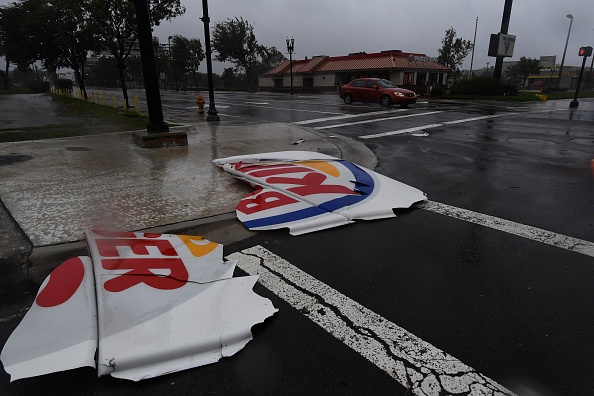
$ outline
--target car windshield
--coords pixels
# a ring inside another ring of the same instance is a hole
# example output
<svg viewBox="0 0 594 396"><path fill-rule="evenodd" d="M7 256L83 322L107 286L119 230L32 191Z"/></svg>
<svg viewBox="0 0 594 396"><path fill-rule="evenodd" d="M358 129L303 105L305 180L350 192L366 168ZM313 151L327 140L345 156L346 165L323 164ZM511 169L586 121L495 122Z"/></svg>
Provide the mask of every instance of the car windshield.
<svg viewBox="0 0 594 396"><path fill-rule="evenodd" d="M383 80L378 80L377 82L381 87L386 88L397 88L397 86L392 82L388 80L382 79Z"/></svg>

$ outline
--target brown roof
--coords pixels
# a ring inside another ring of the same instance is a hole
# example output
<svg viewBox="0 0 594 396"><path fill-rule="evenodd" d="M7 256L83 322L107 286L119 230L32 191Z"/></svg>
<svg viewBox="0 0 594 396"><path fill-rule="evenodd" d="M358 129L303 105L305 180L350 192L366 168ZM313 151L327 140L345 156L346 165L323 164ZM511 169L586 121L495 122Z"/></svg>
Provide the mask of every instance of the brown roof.
<svg viewBox="0 0 594 396"><path fill-rule="evenodd" d="M450 70L445 66L440 64L422 54L416 54L397 52L383 52L368 54L364 53L345 56L333 57L321 56L315 57L309 60L294 60L292 68L294 73L351 71L358 70L402 69L415 70L441 70L445 71ZM266 73L269 75L290 73L289 62L287 59L280 65Z"/></svg>

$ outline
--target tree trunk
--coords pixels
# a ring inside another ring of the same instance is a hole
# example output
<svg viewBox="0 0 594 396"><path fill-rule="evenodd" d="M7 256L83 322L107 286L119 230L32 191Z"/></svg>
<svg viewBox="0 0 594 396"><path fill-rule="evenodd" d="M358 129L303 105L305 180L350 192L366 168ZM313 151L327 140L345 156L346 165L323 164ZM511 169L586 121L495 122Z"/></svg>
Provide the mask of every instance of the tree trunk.
<svg viewBox="0 0 594 396"><path fill-rule="evenodd" d="M130 109L126 84L125 73L125 66L123 62L118 60L117 64L118 66L119 75L120 79L120 86L122 90L123 95L126 109Z"/></svg>
<svg viewBox="0 0 594 396"><path fill-rule="evenodd" d="M9 66L10 62L8 58L6 56L5 58L6 62L5 67L5 77L3 83L3 88L8 90L9 88L10 90L9 83L9 73L8 75L9 70Z"/></svg>
<svg viewBox="0 0 594 396"><path fill-rule="evenodd" d="M88 98L85 86L84 79L80 70L79 69L75 69L74 71L75 73L75 77L79 86L79 88L83 93L84 100L86 101Z"/></svg>
<svg viewBox="0 0 594 396"><path fill-rule="evenodd" d="M198 84L197 75L195 70L192 71L193 75L193 78L195 83L196 89L197 91L198 89Z"/></svg>

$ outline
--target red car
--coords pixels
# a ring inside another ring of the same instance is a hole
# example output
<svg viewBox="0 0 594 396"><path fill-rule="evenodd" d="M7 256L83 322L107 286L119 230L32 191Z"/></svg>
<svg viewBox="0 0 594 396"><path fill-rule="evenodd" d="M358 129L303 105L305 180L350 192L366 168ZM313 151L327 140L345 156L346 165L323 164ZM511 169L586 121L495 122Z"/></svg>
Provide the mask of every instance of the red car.
<svg viewBox="0 0 594 396"><path fill-rule="evenodd" d="M339 94L346 104L350 104L354 101L371 102L378 102L383 106L389 106L392 104L399 104L403 107L416 103L417 99L415 92L405 89L397 87L395 84L388 80L377 78L363 78L356 79L340 87Z"/></svg>

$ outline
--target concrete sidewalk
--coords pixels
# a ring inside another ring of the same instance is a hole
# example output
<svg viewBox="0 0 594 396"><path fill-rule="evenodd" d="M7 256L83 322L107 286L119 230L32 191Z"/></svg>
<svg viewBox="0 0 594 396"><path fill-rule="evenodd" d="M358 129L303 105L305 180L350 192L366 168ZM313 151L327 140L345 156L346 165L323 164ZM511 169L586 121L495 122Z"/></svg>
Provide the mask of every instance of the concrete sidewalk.
<svg viewBox="0 0 594 396"><path fill-rule="evenodd" d="M28 277L38 282L67 255L84 249L84 233L85 229L144 230L171 232L194 228L198 225L223 219L239 224L234 215L235 204L252 190L211 163L212 159L236 155L288 150L308 150L347 159L371 169L375 167L375 157L365 145L350 139L324 135L311 129L278 123L238 126L204 122L198 125L184 127L188 136L188 146L150 149L138 147L132 142L131 132L113 133L81 137L8 143L0 144L0 159L4 159L0 171L0 198L14 220L30 242L32 249L26 272ZM237 227L238 236L229 235L226 239L237 240L249 235L243 228ZM0 268L5 273L14 269ZM304 143L292 144L303 138Z"/></svg>

